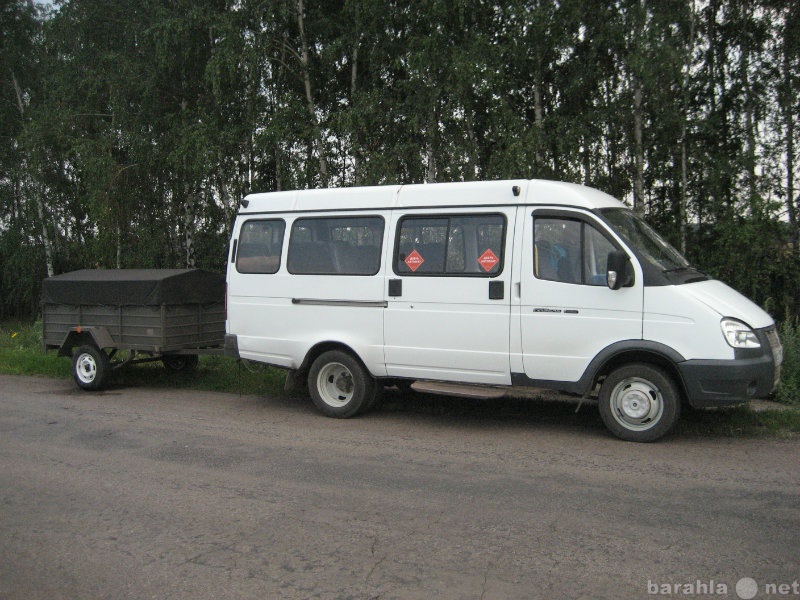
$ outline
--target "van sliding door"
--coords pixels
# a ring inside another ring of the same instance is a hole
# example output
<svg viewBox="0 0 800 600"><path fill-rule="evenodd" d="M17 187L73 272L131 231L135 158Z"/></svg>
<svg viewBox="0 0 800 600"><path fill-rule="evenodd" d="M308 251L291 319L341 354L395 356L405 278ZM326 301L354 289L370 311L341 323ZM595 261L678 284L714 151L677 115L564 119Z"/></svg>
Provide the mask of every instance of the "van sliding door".
<svg viewBox="0 0 800 600"><path fill-rule="evenodd" d="M514 208L490 207L484 209L435 209L393 213L391 231L395 232L391 266L387 269L386 294L387 306L384 323L386 369L388 376L492 384L510 384L509 352L510 286Z"/></svg>

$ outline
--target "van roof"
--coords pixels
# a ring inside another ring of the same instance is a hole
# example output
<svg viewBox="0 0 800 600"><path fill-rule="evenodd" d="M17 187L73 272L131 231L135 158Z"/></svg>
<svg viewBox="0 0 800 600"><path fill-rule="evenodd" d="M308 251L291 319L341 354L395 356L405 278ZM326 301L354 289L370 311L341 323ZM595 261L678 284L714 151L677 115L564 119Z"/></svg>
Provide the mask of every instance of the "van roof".
<svg viewBox="0 0 800 600"><path fill-rule="evenodd" d="M342 210L360 210L402 208L492 206L504 206L520 204L573 206L588 209L626 206L610 195L590 187L570 183L544 180L502 180L498 181L463 182L340 188L330 188L249 194L242 203L239 212L243 214Z"/></svg>

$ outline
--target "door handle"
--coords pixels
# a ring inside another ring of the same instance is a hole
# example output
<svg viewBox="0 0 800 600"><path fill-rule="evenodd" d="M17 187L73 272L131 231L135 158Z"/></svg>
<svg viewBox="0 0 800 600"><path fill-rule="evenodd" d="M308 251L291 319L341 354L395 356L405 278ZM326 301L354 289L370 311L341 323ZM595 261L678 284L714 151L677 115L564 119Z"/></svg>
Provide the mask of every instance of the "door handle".
<svg viewBox="0 0 800 600"><path fill-rule="evenodd" d="M500 280L501 281L489 281L489 300L500 300L504 299L504 282Z"/></svg>
<svg viewBox="0 0 800 600"><path fill-rule="evenodd" d="M402 279L390 279L388 285L388 297L398 297L402 296Z"/></svg>

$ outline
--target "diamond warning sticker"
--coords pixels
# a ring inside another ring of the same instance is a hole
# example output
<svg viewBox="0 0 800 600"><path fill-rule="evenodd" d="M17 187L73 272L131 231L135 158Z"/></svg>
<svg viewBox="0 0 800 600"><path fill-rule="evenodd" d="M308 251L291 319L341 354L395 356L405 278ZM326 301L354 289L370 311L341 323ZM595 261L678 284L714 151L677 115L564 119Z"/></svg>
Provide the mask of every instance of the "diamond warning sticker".
<svg viewBox="0 0 800 600"><path fill-rule="evenodd" d="M405 262L410 269L414 272L425 262L422 256L415 249L406 257Z"/></svg>
<svg viewBox="0 0 800 600"><path fill-rule="evenodd" d="M485 271L488 272L492 270L500 261L499 259L491 249L487 249L478 259L478 262Z"/></svg>

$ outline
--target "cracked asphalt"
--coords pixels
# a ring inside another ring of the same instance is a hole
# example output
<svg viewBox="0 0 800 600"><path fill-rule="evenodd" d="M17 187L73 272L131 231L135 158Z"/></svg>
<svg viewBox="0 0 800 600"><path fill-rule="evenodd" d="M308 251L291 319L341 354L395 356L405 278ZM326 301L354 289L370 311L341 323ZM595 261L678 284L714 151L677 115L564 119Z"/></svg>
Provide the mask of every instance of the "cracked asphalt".
<svg viewBox="0 0 800 600"><path fill-rule="evenodd" d="M174 389L115 388L101 393L80 392L71 381L0 375L0 599L213 599L331 598L382 599L651 598L667 584L684 586L676 597L691 597L713 581L714 598L738 598L736 583L752 577L758 598L770 597L768 584L791 584L800 578L800 446L798 440L671 437L652 445L626 444L607 435L590 405L576 417L572 405L531 402L529 409L500 402L496 413L473 404L456 416L418 409L401 399L359 419L337 420L320 417L302 397L258 397Z"/></svg>

